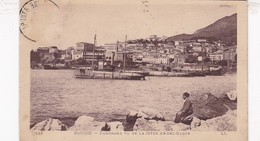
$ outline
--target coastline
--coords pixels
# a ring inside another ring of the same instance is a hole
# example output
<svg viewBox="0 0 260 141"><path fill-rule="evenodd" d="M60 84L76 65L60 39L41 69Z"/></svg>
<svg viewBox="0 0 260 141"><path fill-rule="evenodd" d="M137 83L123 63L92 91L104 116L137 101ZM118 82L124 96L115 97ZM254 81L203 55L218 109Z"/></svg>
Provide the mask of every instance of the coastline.
<svg viewBox="0 0 260 141"><path fill-rule="evenodd" d="M141 108L137 111L131 111L127 114L125 119L115 119L104 121L99 121L92 117L88 115L82 115L78 117L69 118L58 118L52 117L43 121L31 125L31 130L36 131L49 131L53 130L66 131L127 131L184 131L188 130L195 131L235 131L237 127L236 126L236 117L237 101L233 99L231 100L229 96L231 92L228 92L219 97L215 97L213 94L207 93L203 94L196 99L191 99L194 106L194 112L192 115L192 120L190 124L177 123L177 124L173 122L174 117L170 120L165 120L164 116L160 112L155 109L147 108Z"/></svg>

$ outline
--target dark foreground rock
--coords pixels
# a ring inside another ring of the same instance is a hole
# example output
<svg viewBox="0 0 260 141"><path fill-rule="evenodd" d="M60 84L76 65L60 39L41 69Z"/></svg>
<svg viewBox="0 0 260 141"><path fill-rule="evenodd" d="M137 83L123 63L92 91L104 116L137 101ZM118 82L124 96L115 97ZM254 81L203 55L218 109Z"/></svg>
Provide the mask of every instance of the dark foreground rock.
<svg viewBox="0 0 260 141"><path fill-rule="evenodd" d="M136 111L131 111L127 114L126 118L126 122L130 124L134 124L138 118L141 118L138 116L138 112Z"/></svg>
<svg viewBox="0 0 260 141"><path fill-rule="evenodd" d="M228 110L235 110L236 108L236 104L235 102L230 100L226 97L222 97L218 98L211 94L212 93L207 93L202 95L197 99L192 100L194 111L193 116L194 116L202 120L205 120L210 119L224 115Z"/></svg>
<svg viewBox="0 0 260 141"><path fill-rule="evenodd" d="M62 123L62 122L57 119L54 119L50 118L46 120L45 120L34 125L31 129L31 130L36 131L65 131L69 128L67 126Z"/></svg>

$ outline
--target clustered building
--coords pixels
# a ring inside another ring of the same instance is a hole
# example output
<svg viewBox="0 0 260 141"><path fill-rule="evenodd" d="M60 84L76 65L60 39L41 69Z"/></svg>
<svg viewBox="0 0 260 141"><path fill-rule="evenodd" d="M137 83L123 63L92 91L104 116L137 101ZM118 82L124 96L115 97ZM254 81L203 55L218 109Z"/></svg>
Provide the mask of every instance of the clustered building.
<svg viewBox="0 0 260 141"><path fill-rule="evenodd" d="M98 61L109 62L123 62L124 59L133 63L152 64L159 64L175 66L186 66L189 64L199 64L204 62L208 62L212 64L216 62L225 61L229 63L232 62L236 62L236 43L228 46L220 41L218 42L210 42L205 39L188 40L174 41L169 41L164 37L157 37L155 34L146 39L131 40L126 43L122 42L108 43L103 45L105 46L94 47L94 44L83 42L76 43L76 47L70 47L63 51L59 50L56 46L46 47L39 47L37 50L41 56L45 56L54 57L55 53L63 60L65 60L65 62L75 60L82 59L88 61L94 60L100 62Z"/></svg>

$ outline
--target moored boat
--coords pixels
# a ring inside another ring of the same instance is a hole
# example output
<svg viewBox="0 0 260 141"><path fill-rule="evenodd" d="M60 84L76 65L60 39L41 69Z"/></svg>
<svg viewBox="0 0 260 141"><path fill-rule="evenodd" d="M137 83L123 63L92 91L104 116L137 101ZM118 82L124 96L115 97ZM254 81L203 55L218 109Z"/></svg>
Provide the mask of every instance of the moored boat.
<svg viewBox="0 0 260 141"><path fill-rule="evenodd" d="M205 77L206 75L206 73L202 71L193 71L195 72L190 72L191 75L197 77Z"/></svg>
<svg viewBox="0 0 260 141"><path fill-rule="evenodd" d="M126 70L128 71L124 71L130 73L135 73L140 74L145 76L149 76L151 74L147 71L138 71Z"/></svg>
<svg viewBox="0 0 260 141"><path fill-rule="evenodd" d="M115 71L114 67L112 70L113 71L98 71L94 70L94 56L96 40L96 36L95 34L94 40L94 44L92 60L92 64L90 68L84 67L76 69L75 76L75 78L88 79L109 79L126 80L145 80L145 75L140 72L141 73L131 72L129 70L129 72L125 70L125 59L124 60L124 69L121 71ZM126 48L127 39L127 35L126 38L125 46ZM125 56L125 54L123 55ZM123 57L125 58L127 57ZM113 62L113 58L112 61ZM113 67L113 63L112 64Z"/></svg>
<svg viewBox="0 0 260 141"><path fill-rule="evenodd" d="M145 80L145 76L137 73L127 72L119 72L117 71L113 72L103 71L99 71L84 69L78 69L75 74L75 78L88 79L108 79L125 80Z"/></svg>
<svg viewBox="0 0 260 141"><path fill-rule="evenodd" d="M155 76L168 77L191 77L194 76L190 73L186 72L172 72L158 71L152 71L148 74L151 76Z"/></svg>
<svg viewBox="0 0 260 141"><path fill-rule="evenodd" d="M112 79L129 80L145 80L146 73L140 72L139 73L135 72L129 72L125 70L125 62L126 64L125 57L126 59L125 54L124 52L124 69L121 71L115 71L115 69L112 63L111 66L113 66L111 70L112 71L96 71L94 65L94 57L96 40L96 36L95 34L94 41L93 54L92 59L92 63L91 67L83 67L76 69L75 76L75 78L90 79ZM127 35L126 38L125 47L126 49L127 39ZM112 62L113 62L114 59L112 59Z"/></svg>

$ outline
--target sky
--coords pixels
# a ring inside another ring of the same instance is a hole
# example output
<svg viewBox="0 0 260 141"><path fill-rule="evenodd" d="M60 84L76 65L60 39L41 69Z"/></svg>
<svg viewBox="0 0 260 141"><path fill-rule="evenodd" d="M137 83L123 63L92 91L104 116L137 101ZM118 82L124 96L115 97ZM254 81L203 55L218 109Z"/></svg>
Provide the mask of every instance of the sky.
<svg viewBox="0 0 260 141"><path fill-rule="evenodd" d="M35 46L49 46L54 45L61 49L64 49L76 45L77 42L86 42L93 43L94 35L97 34L97 45L102 45L106 43L114 43L117 41L124 41L126 34L129 40L133 39L146 38L151 35L164 36L171 36L183 33L192 33L201 28L205 27L219 19L236 13L236 7L232 6L211 4L187 3L183 4L165 3L153 0L145 1L147 0L124 0L124 2L116 0L113 4L111 1L99 2L98 0L94 1L81 1L77 0L71 1L55 1L59 8L55 7L52 3L41 3L28 14L29 20L27 21L29 25L27 29L23 29L26 35L36 40Z"/></svg>

